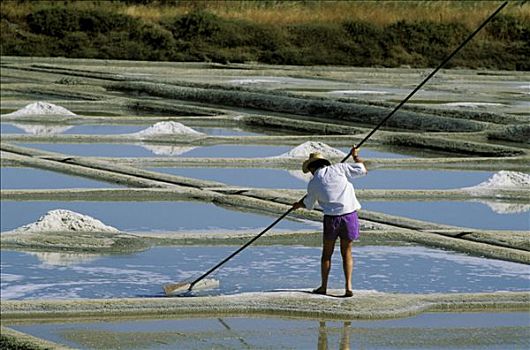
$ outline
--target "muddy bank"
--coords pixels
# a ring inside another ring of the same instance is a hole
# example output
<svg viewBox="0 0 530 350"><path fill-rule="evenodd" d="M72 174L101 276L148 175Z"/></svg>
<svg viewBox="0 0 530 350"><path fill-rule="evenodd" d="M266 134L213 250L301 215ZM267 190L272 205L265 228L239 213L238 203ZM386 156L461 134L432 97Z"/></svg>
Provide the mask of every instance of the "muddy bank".
<svg viewBox="0 0 530 350"><path fill-rule="evenodd" d="M27 232L23 233L7 232L3 232L0 238L3 249L15 249L36 251L57 252L83 252L92 253L96 252L105 254L114 253L123 253L134 252L144 250L149 248L149 244L146 240L130 234L122 233L92 232Z"/></svg>
<svg viewBox="0 0 530 350"><path fill-rule="evenodd" d="M339 320L364 319L380 319L405 317L427 312L500 311L528 310L530 306L530 295L525 292L465 293L429 294L394 294L371 291L356 290L352 298L342 298L310 294L309 290L260 292L225 296L174 298L132 298L99 300L95 299L69 300L3 301L1 307L3 321L7 323L19 320L39 319L43 321L47 320L74 319L80 317L84 319L120 318L129 317L156 318L195 315L260 315L289 316L313 318L326 318ZM330 290L330 294L341 295L343 290Z"/></svg>

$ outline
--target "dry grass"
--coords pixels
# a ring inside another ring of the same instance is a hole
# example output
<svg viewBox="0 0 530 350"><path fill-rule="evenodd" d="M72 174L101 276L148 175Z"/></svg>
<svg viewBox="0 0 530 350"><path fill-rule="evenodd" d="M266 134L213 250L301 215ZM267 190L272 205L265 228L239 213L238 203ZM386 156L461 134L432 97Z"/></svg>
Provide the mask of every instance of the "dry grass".
<svg viewBox="0 0 530 350"><path fill-rule="evenodd" d="M347 1L312 1L308 2L286 1L228 1L194 1L182 2L177 6L168 6L134 5L123 7L121 11L131 16L154 22L186 13L198 8L204 9L214 13L221 17L233 19L244 19L263 24L292 24L313 22L328 23L352 20L357 21L361 20L381 25L387 25L400 20L426 20L434 22L458 22L470 27L475 27L501 4L494 1ZM521 6L512 2L502 12L530 21L530 6Z"/></svg>
<svg viewBox="0 0 530 350"><path fill-rule="evenodd" d="M400 20L426 20L436 22L457 22L462 23L468 27L475 27L496 8L500 5L500 1L360 1L270 1L190 0L180 2L175 6L164 6L154 2L149 5L129 5L108 1L68 1L69 5L81 9L93 9L98 8L122 13L151 22L156 22L187 13L195 9L204 9L214 13L220 17L234 19L243 19L258 23L274 25L305 23L333 23L351 20L357 21L361 20L380 25L387 25ZM47 7L54 5L64 6L65 1L45 1L19 2L8 0L2 0L2 11L14 17L22 17L40 8ZM502 13L512 15L530 22L530 5L522 6L514 2L504 9Z"/></svg>

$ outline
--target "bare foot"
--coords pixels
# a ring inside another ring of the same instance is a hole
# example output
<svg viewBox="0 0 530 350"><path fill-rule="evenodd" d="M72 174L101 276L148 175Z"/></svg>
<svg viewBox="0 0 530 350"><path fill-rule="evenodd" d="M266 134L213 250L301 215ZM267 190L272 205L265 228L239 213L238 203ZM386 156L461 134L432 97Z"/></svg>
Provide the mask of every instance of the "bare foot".
<svg viewBox="0 0 530 350"><path fill-rule="evenodd" d="M327 291L326 288L325 288L321 286L322 287L319 287L313 290L312 293L317 294L326 295Z"/></svg>
<svg viewBox="0 0 530 350"><path fill-rule="evenodd" d="M345 297L352 297L353 295L353 291L351 290L346 290L344 296Z"/></svg>

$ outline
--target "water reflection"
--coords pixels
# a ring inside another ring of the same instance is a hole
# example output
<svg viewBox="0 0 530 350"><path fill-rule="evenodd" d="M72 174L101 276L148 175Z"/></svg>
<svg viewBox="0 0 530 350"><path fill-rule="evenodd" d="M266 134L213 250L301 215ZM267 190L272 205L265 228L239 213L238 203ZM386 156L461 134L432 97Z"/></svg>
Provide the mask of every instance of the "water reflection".
<svg viewBox="0 0 530 350"><path fill-rule="evenodd" d="M328 334L334 329L330 328L327 328L325 321L320 321L319 323L318 338L317 349L322 350L335 349L334 345L330 347L328 345ZM351 321L345 321L342 326L340 340L338 349L343 350L350 350L350 339Z"/></svg>
<svg viewBox="0 0 530 350"><path fill-rule="evenodd" d="M15 124L14 122L13 126L24 131L26 133L34 135L54 135L63 133L68 130L72 128L72 126L59 125L47 124Z"/></svg>
<svg viewBox="0 0 530 350"><path fill-rule="evenodd" d="M34 148L41 150L81 156L112 157L152 157L155 155L184 155L187 157L230 158L254 158L274 156L288 151L292 148L288 146L243 145L219 145L198 147L187 150L178 150L182 147L173 148L169 145L149 145L149 149L146 149L144 144L140 145L132 144L108 144L102 143L94 144L39 143L20 143L19 145L23 147Z"/></svg>
<svg viewBox="0 0 530 350"><path fill-rule="evenodd" d="M98 254L80 253L70 253L48 252L27 252L27 254L37 257L39 261L43 262L43 266L58 266L74 266L79 264L90 263L103 256Z"/></svg>
<svg viewBox="0 0 530 350"><path fill-rule="evenodd" d="M355 320L339 322L314 319L285 319L273 317L189 317L178 319L120 320L107 321L103 320L82 322L58 320L52 323L40 323L16 325L10 326L16 330L72 348L109 349L283 349L449 349L527 349L530 339L528 331L528 314L524 312L492 313L477 312L473 313L444 313L429 313L411 317L387 320Z"/></svg>

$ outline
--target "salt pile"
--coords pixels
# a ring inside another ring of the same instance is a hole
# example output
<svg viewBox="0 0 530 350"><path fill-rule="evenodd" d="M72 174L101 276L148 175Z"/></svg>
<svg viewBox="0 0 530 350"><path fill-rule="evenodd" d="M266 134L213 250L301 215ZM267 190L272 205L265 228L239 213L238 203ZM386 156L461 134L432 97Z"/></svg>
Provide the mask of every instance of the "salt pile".
<svg viewBox="0 0 530 350"><path fill-rule="evenodd" d="M57 209L48 212L43 216L38 219L38 221L18 228L11 232L102 232L117 233L120 231L113 227L105 225L100 221L91 217L71 211L63 209Z"/></svg>
<svg viewBox="0 0 530 350"><path fill-rule="evenodd" d="M172 121L162 121L164 122L159 122L150 127L135 133L129 134L131 135L141 137L149 136L170 135L203 135L203 133L199 132L180 123Z"/></svg>
<svg viewBox="0 0 530 350"><path fill-rule="evenodd" d="M521 189L523 188L530 189L530 175L521 172L505 171L500 171L495 174L489 179L475 186L463 188L466 190L483 190L506 189Z"/></svg>
<svg viewBox="0 0 530 350"><path fill-rule="evenodd" d="M43 102L39 101L28 105L23 108L18 110L14 112L3 115L3 116L8 117L19 117L23 116L44 115L72 116L76 116L76 114L63 107L55 105L51 103Z"/></svg>
<svg viewBox="0 0 530 350"><path fill-rule="evenodd" d="M319 152L325 157L334 158L339 157L343 157L347 154L335 148L329 146L324 143L319 142L308 141L294 148L290 151L275 157L278 158L308 158L311 153Z"/></svg>

